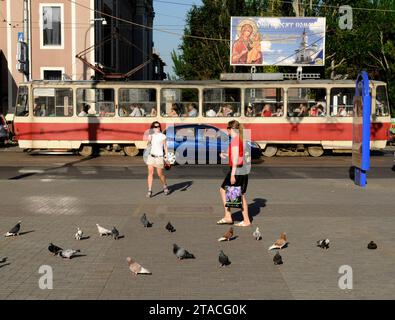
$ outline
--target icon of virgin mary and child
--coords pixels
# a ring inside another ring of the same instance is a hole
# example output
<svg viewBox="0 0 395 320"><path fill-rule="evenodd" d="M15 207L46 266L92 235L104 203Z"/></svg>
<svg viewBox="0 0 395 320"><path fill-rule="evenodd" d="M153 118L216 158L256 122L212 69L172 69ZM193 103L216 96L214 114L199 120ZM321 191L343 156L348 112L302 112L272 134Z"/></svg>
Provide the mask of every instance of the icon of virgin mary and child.
<svg viewBox="0 0 395 320"><path fill-rule="evenodd" d="M261 37L256 24L253 20L247 19L241 21L237 27L237 40L233 43L232 50L232 64L250 64L254 65L263 63L263 57L261 49Z"/></svg>

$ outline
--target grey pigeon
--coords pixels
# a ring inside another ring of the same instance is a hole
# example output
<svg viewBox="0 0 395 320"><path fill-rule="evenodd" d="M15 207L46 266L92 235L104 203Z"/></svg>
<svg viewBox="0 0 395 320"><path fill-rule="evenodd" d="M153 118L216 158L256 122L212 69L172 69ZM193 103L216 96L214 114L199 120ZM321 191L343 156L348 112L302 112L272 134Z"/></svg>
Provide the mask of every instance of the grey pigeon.
<svg viewBox="0 0 395 320"><path fill-rule="evenodd" d="M177 244L173 244L173 252L177 257L179 260L186 259L195 259L195 256L183 248L178 246Z"/></svg>
<svg viewBox="0 0 395 320"><path fill-rule="evenodd" d="M80 252L80 250L66 249L67 250L63 250L59 251L58 255L63 258L67 258L70 259L75 256L76 253Z"/></svg>
<svg viewBox="0 0 395 320"><path fill-rule="evenodd" d="M328 239L323 239L318 241L317 242L317 246L323 249L329 249L330 240Z"/></svg>
<svg viewBox="0 0 395 320"><path fill-rule="evenodd" d="M146 214L144 213L140 220L144 227L147 228L152 227L153 224L152 223L148 221Z"/></svg>
<svg viewBox="0 0 395 320"><path fill-rule="evenodd" d="M253 233L253 237L257 240L261 240L262 238L261 233L259 229L259 227L257 227L255 231Z"/></svg>
<svg viewBox="0 0 395 320"><path fill-rule="evenodd" d="M221 267L230 265L231 263L227 255L221 250L219 254L219 261L221 265Z"/></svg>
<svg viewBox="0 0 395 320"><path fill-rule="evenodd" d="M14 236L18 236L19 234L21 223L23 221L18 221L18 223L8 231L5 235L5 237Z"/></svg>
<svg viewBox="0 0 395 320"><path fill-rule="evenodd" d="M113 239L118 240L119 238L119 232L115 227L115 225L111 231Z"/></svg>
<svg viewBox="0 0 395 320"><path fill-rule="evenodd" d="M63 249L57 246L52 243L50 243L48 247L48 250L55 255L59 253L59 252L63 250Z"/></svg>
<svg viewBox="0 0 395 320"><path fill-rule="evenodd" d="M169 221L165 228L167 228L165 229L172 233L173 232L177 231L176 230L172 224L169 222L171 221Z"/></svg>
<svg viewBox="0 0 395 320"><path fill-rule="evenodd" d="M280 254L277 252L275 256L273 257L273 261L275 265L279 265L283 264L282 258Z"/></svg>
<svg viewBox="0 0 395 320"><path fill-rule="evenodd" d="M367 247L369 249L374 249L372 250L377 249L377 244L373 242L375 241L370 241L370 242Z"/></svg>

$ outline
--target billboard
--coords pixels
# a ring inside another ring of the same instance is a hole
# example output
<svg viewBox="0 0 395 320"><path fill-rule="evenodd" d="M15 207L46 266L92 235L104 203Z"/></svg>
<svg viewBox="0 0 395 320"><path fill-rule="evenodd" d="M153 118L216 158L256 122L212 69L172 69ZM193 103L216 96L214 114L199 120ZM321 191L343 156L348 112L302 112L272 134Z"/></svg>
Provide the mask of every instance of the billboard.
<svg viewBox="0 0 395 320"><path fill-rule="evenodd" d="M231 17L231 26L230 65L237 65L256 66L263 65L294 66L324 66L325 52L325 36L326 20L322 17Z"/></svg>

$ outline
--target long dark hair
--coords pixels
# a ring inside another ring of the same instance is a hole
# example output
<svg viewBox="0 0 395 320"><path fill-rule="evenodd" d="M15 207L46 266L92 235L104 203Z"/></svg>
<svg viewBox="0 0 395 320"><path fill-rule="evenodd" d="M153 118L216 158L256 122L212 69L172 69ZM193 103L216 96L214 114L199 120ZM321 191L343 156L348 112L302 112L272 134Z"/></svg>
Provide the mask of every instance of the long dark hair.
<svg viewBox="0 0 395 320"><path fill-rule="evenodd" d="M227 128L230 129L234 129L238 130L238 134L240 138L240 140L243 140L243 127L241 123L240 123L236 120L232 120L228 122Z"/></svg>
<svg viewBox="0 0 395 320"><path fill-rule="evenodd" d="M150 133L153 133L153 130L155 126L156 125L158 124L159 125L159 129L161 133L162 131L162 130L160 122L156 121L155 121L151 123L150 129Z"/></svg>

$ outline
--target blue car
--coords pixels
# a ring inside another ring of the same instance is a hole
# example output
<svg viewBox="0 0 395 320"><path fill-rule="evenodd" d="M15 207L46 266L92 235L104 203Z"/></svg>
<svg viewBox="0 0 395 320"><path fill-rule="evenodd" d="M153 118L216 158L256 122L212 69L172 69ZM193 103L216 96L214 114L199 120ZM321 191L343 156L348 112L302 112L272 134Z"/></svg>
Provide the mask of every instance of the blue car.
<svg viewBox="0 0 395 320"><path fill-rule="evenodd" d="M214 126L203 124L188 124L184 125L169 126L164 132L166 134L169 152L169 156L168 161L172 164L178 163L181 164L207 164L228 163L228 159L222 159L219 155L221 152L226 153L228 149L230 138L228 134L222 130ZM260 147L257 143L250 141L246 141L245 149L247 157L249 156L252 160L261 158L262 151Z"/></svg>

